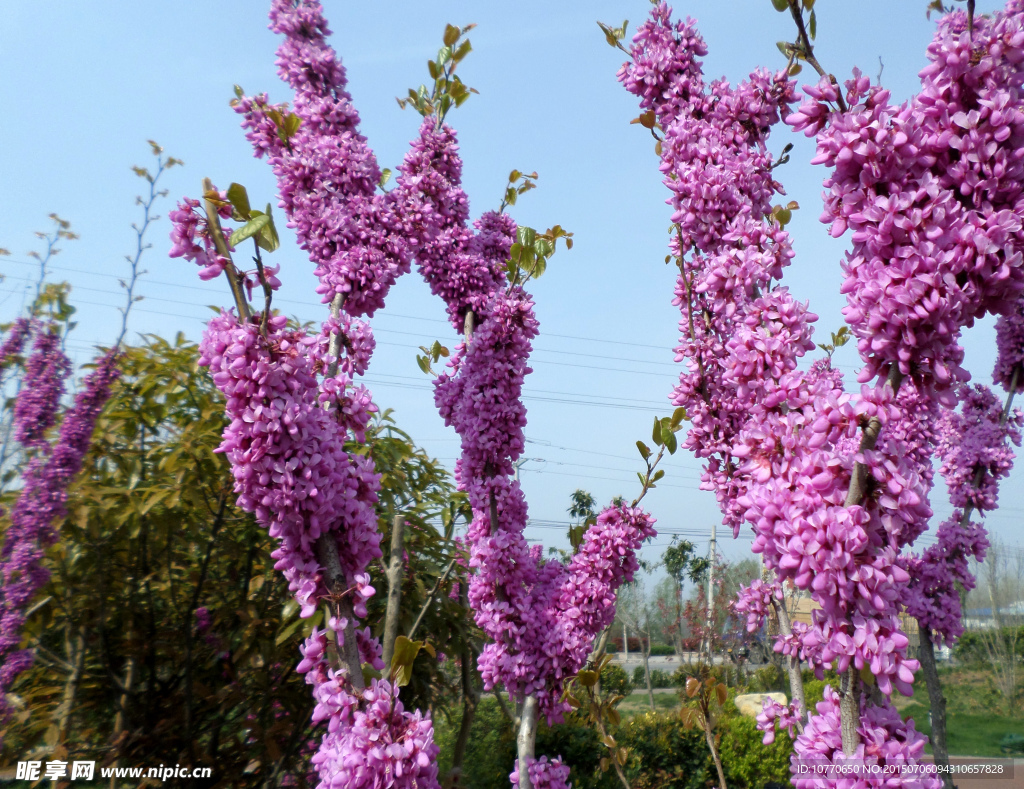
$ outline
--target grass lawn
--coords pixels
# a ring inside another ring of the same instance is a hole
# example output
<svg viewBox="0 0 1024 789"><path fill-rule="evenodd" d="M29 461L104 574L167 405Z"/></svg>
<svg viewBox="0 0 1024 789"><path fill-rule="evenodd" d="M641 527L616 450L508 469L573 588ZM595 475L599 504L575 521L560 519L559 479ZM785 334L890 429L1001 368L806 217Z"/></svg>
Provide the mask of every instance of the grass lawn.
<svg viewBox="0 0 1024 789"><path fill-rule="evenodd" d="M1024 734L1024 715L1007 716L1002 700L990 685L985 671L965 669L940 669L940 679L947 702L947 734L948 748L951 755L990 757L1006 757L999 749L999 741L1007 734ZM931 733L929 718L930 703L924 679L922 675L914 685L914 695L911 699L894 698L903 719L913 718L917 729L927 735Z"/></svg>
<svg viewBox="0 0 1024 789"><path fill-rule="evenodd" d="M650 711L650 707L648 694L645 690L643 693L634 693L626 697L619 703L617 708L623 719L629 719L638 714ZM676 692L656 692L654 694L656 710L660 713L678 709L680 705L680 699Z"/></svg>
<svg viewBox="0 0 1024 789"><path fill-rule="evenodd" d="M1024 720L1017 718L1001 717L989 715L947 714L947 732L948 748L951 755L990 757L1006 757L999 749L999 741L1006 735L1012 733L1024 733ZM905 719L912 717L918 730L927 735L931 733L927 707L917 703L911 703L900 712ZM930 754L931 750L930 744L927 749Z"/></svg>

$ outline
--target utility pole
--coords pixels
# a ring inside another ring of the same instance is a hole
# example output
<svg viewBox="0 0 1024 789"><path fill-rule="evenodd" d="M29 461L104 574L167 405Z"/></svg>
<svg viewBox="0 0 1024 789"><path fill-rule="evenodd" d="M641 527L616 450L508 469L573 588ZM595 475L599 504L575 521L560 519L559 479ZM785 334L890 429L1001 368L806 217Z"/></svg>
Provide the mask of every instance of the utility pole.
<svg viewBox="0 0 1024 789"><path fill-rule="evenodd" d="M714 603L714 580L716 557L716 546L717 524L713 522L711 529L711 534L709 548L709 562L707 578L707 607L705 627L706 649L709 666L713 662L712 648L713 607Z"/></svg>

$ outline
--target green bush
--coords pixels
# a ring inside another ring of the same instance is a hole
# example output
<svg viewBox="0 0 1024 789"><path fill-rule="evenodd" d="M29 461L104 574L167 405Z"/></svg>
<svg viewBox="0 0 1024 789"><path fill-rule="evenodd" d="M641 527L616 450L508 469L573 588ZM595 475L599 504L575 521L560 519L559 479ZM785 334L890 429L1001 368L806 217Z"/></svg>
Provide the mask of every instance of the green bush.
<svg viewBox="0 0 1024 789"><path fill-rule="evenodd" d="M464 789L490 789L497 787L507 786L516 758L515 734L510 723L499 708L494 698L485 695L480 701L472 724L463 766L464 772L458 785ZM448 719L440 715L435 717L435 741L440 748L439 775L444 777L450 769L451 754L461 722L461 708Z"/></svg>
<svg viewBox="0 0 1024 789"><path fill-rule="evenodd" d="M630 757L627 766L632 786L637 789L703 789L714 774L714 768L702 733L694 729L686 729L678 715L649 712L636 716L620 728L617 734L618 742L630 749Z"/></svg>
<svg viewBox="0 0 1024 789"><path fill-rule="evenodd" d="M650 656L673 656L676 654L673 646L666 644L652 644L650 650Z"/></svg>
<svg viewBox="0 0 1024 789"><path fill-rule="evenodd" d="M778 732L774 744L763 745L763 733L757 730L755 719L738 715L721 718L716 725L716 734L720 735L719 748L727 785L731 789L764 789L766 784L774 782L788 784L792 742L786 732Z"/></svg>
<svg viewBox="0 0 1024 789"><path fill-rule="evenodd" d="M989 659L988 652L982 639L987 635L990 639L992 634L983 634L976 631L970 631L964 633L953 647L953 657L962 662L968 664L986 663ZM1017 627L1003 627L1000 632L1008 651L1011 646L1015 647L1014 651L1017 656L1024 656L1024 626Z"/></svg>
<svg viewBox="0 0 1024 789"><path fill-rule="evenodd" d="M538 728L536 751L538 755L561 756L564 763L570 767L570 783L576 789L615 789L620 785L613 770L602 774L598 766L600 759L608 753L607 749L600 741L597 731L578 715L571 714L565 723L548 727L543 721ZM505 782L493 786L505 788L508 784L507 775Z"/></svg>
<svg viewBox="0 0 1024 789"><path fill-rule="evenodd" d="M659 669L651 669L650 671L652 688L669 688L673 687L672 677L669 673ZM643 666L636 666L633 672L632 681L634 687L642 689L646 688L646 681Z"/></svg>
<svg viewBox="0 0 1024 789"><path fill-rule="evenodd" d="M788 678L781 668L774 664L768 664L755 670L748 675L749 692L756 693L763 693L781 691L789 693Z"/></svg>
<svg viewBox="0 0 1024 789"><path fill-rule="evenodd" d="M616 694L627 696L631 694L633 690L633 684L625 670L620 666L613 664L609 664L601 671L600 680L603 695Z"/></svg>

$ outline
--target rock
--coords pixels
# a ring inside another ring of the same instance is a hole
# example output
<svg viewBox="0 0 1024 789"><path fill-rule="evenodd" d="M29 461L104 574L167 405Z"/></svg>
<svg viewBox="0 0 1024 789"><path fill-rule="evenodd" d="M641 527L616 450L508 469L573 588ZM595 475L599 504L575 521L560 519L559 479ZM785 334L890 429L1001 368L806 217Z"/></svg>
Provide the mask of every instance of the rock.
<svg viewBox="0 0 1024 789"><path fill-rule="evenodd" d="M765 699L771 698L782 705L788 705L788 700L785 694L781 692L775 692L771 693L759 693L738 695L735 699L735 704L739 712L743 715L749 717L755 717L763 711L763 703Z"/></svg>

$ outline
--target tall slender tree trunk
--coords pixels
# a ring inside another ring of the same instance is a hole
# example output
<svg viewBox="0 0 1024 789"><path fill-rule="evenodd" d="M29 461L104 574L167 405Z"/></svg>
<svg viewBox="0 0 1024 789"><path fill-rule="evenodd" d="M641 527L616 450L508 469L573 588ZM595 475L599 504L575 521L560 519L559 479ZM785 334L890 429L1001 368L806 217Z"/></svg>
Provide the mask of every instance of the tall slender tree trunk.
<svg viewBox="0 0 1024 789"><path fill-rule="evenodd" d="M130 698L130 694L134 680L136 663L133 656L128 658L123 685L123 691L119 699L118 709L115 719L112 740L116 747L120 747L117 744L127 725L127 711ZM109 789L116 789L117 781L115 774L121 760L117 758L113 763ZM129 643L131 639L129 635Z"/></svg>
<svg viewBox="0 0 1024 789"><path fill-rule="evenodd" d="M528 772L528 768L535 758L535 745L539 707L537 698L533 695L528 695L523 702L519 717L520 721L517 736L518 772L519 776L519 789L534 789L533 785Z"/></svg>
<svg viewBox="0 0 1024 789"><path fill-rule="evenodd" d="M919 637L920 641L918 650L919 658L926 682L931 707L931 742L934 761L943 771L939 773L943 782L944 789L954 789L954 785L948 771L949 759L946 735L946 702L938 676L931 629L922 625L919 629Z"/></svg>
<svg viewBox="0 0 1024 789"><path fill-rule="evenodd" d="M647 646L644 650L643 633L641 633L641 651L646 685L648 693L650 710L655 711L656 707L653 691L650 668L649 667L649 659L651 648L651 641L650 632L648 629L647 634Z"/></svg>
<svg viewBox="0 0 1024 789"><path fill-rule="evenodd" d="M785 660L791 689L791 700L797 704L801 725L807 718L806 702L801 665L798 656L787 656ZM780 632L785 636L790 636L793 631L786 607L785 599L778 601L773 599L772 603L778 617Z"/></svg>
<svg viewBox="0 0 1024 789"><path fill-rule="evenodd" d="M61 703L57 710L57 745L63 745L66 741L70 730L73 710L78 689L84 669L86 654L86 647L84 630L80 627L72 640L70 633L66 639L66 650L72 670L66 680Z"/></svg>
<svg viewBox="0 0 1024 789"><path fill-rule="evenodd" d="M446 786L451 789L460 785L460 780L471 728L479 701L479 694L474 684L475 650L468 642L461 653L461 681L463 701L463 712L459 730L453 749L452 766L446 780ZM468 582L460 582L460 603L469 611L468 592Z"/></svg>
<svg viewBox="0 0 1024 789"><path fill-rule="evenodd" d="M388 595L383 636L383 660L386 667L390 666L398 633L402 592L404 541L404 518L398 512L393 518L390 550L389 565L387 572L388 584Z"/></svg>

